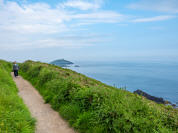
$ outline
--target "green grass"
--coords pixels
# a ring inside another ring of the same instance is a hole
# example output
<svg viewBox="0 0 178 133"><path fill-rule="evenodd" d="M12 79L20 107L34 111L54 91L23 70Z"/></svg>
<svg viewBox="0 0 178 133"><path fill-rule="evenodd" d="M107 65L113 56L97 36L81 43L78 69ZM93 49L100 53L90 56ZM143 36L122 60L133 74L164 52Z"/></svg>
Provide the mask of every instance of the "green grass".
<svg viewBox="0 0 178 133"><path fill-rule="evenodd" d="M68 121L70 125L80 132L83 133L173 133L178 131L178 111L170 106L166 106L155 103L135 94L129 92L125 90L115 88L104 84L96 80L87 77L74 71L43 63L30 61L21 64L21 74L35 86L41 94L47 103L50 103L54 109L60 113L62 117Z"/></svg>
<svg viewBox="0 0 178 133"><path fill-rule="evenodd" d="M18 95L18 91L14 82L10 74L11 68L11 63L6 62L2 60L0 60L0 133L34 133L35 127L35 120L31 117L30 113L27 108L24 104L22 100Z"/></svg>

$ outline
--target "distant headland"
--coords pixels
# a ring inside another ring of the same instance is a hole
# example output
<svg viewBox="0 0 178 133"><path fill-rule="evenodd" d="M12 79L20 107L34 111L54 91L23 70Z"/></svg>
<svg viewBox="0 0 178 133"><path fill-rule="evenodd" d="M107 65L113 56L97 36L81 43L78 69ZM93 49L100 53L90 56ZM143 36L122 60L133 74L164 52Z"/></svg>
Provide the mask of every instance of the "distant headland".
<svg viewBox="0 0 178 133"><path fill-rule="evenodd" d="M73 62L63 59L57 59L59 60L55 60L49 63L50 64L51 64L62 67L69 67L74 66L75 67L79 67L79 65L75 65Z"/></svg>

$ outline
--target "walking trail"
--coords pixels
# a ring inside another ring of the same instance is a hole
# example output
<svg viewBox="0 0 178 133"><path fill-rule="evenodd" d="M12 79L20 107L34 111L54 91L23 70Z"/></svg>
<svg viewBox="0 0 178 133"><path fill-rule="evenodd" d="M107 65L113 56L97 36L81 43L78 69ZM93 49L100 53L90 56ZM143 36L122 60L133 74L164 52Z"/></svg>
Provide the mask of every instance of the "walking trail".
<svg viewBox="0 0 178 133"><path fill-rule="evenodd" d="M22 98L29 109L33 117L37 120L36 127L36 133L74 133L74 130L68 126L68 124L59 116L58 112L54 111L50 106L49 104L45 104L43 99L36 89L27 81L23 79L23 78L19 76L15 78L12 72L13 79L19 89L19 94Z"/></svg>

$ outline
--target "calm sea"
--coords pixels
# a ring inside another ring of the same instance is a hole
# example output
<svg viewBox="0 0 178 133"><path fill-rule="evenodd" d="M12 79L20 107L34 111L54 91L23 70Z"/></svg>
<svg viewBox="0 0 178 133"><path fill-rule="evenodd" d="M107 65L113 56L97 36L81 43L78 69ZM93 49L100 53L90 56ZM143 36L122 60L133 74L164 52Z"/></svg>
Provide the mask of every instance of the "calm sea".
<svg viewBox="0 0 178 133"><path fill-rule="evenodd" d="M77 65L81 66L79 67L71 67L69 68L73 70L86 75L90 77L103 82L109 85L115 86L119 88L121 87L126 89L127 90L132 92L138 89L140 89L154 96L163 98L166 100L170 101L175 104L178 104L178 63L169 62L165 63L155 62L148 63L144 62L78 62Z"/></svg>

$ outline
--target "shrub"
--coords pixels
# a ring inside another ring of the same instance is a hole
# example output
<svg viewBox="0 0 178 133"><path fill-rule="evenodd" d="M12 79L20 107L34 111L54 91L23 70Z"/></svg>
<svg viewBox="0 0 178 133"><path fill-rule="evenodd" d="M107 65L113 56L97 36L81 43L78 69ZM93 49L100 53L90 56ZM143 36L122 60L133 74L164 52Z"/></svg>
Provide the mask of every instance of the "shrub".
<svg viewBox="0 0 178 133"><path fill-rule="evenodd" d="M84 112L80 114L74 125L74 127L80 130L80 132L84 132L89 129L88 128L88 127L92 127L93 125L92 124L92 120L93 116L92 112Z"/></svg>
<svg viewBox="0 0 178 133"><path fill-rule="evenodd" d="M76 122L76 120L79 116L81 112L80 107L76 104L65 104L60 107L60 111L61 117L62 115L67 121L68 119L71 126Z"/></svg>

